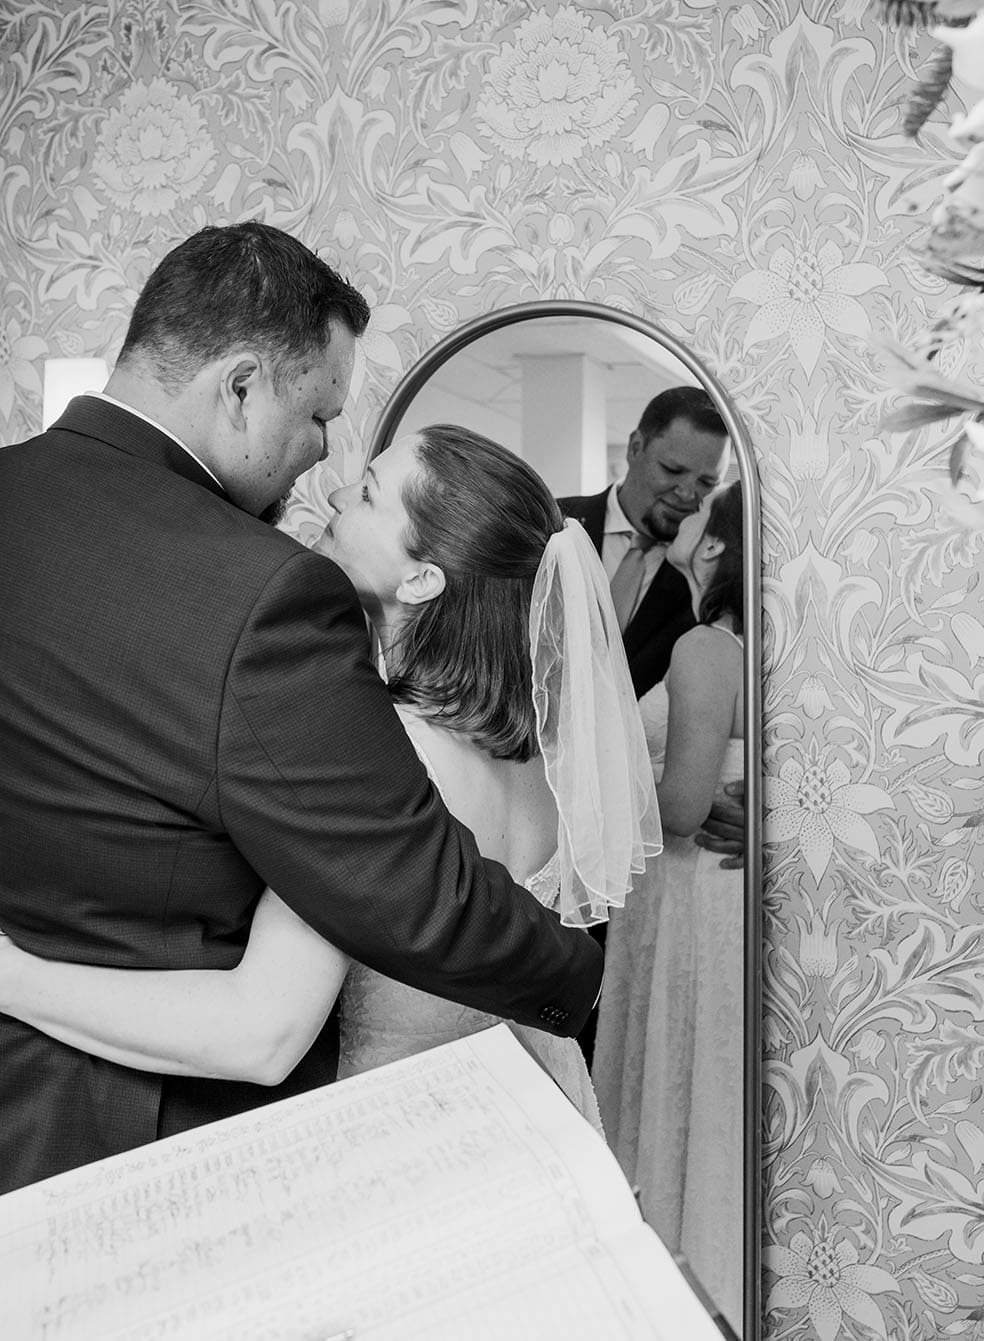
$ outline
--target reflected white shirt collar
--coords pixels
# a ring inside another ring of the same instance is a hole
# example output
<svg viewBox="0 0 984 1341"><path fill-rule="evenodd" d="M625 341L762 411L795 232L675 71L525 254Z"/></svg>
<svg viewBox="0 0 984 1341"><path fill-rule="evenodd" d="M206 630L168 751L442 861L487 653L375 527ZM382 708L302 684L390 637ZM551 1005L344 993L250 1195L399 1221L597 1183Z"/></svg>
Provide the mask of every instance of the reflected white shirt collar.
<svg viewBox="0 0 984 1341"><path fill-rule="evenodd" d="M624 476L611 485L606 504L606 511L604 525L604 534L618 533L635 534L635 529L626 517L618 501L618 490L624 482Z"/></svg>
<svg viewBox="0 0 984 1341"><path fill-rule="evenodd" d="M88 394L95 398L103 400L136 416L172 440L204 470L225 493L225 489L221 482L207 466L184 442L154 419L135 408L108 395L104 392L92 392Z"/></svg>

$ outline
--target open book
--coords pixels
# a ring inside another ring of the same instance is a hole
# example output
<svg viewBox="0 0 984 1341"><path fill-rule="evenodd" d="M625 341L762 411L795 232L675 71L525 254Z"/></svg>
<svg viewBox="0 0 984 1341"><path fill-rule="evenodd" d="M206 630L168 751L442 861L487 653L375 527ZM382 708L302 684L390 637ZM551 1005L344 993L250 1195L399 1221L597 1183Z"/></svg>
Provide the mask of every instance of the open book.
<svg viewBox="0 0 984 1341"><path fill-rule="evenodd" d="M630 1189L604 1142L509 1032L503 1025L330 1086L100 1161L0 1197L0 1311L4 1341L342 1341L636 1341L721 1341L720 1334L658 1238L642 1221Z"/></svg>

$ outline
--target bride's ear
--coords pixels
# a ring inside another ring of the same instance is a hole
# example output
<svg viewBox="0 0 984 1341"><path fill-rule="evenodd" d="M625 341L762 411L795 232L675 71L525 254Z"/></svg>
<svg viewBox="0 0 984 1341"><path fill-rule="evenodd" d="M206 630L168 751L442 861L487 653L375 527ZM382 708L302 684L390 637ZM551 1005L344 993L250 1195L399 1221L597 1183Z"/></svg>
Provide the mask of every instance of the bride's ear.
<svg viewBox="0 0 984 1341"><path fill-rule="evenodd" d="M438 597L445 589L445 575L441 567L429 562L421 564L411 573L402 580L395 593L397 600L404 604L413 605L423 604Z"/></svg>
<svg viewBox="0 0 984 1341"><path fill-rule="evenodd" d="M713 562L723 554L725 547L724 541L717 537L707 536L706 533L700 543L699 550L700 557L706 561Z"/></svg>

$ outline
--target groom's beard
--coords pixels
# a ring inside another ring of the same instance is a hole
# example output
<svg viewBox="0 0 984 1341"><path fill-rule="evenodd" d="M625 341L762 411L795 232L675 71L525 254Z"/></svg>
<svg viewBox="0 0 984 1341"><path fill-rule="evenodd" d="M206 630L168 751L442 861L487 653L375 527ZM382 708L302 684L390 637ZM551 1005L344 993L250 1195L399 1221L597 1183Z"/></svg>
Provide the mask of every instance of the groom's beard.
<svg viewBox="0 0 984 1341"><path fill-rule="evenodd" d="M274 501L258 515L258 519L272 526L277 526L283 520L286 513L289 495L284 495Z"/></svg>

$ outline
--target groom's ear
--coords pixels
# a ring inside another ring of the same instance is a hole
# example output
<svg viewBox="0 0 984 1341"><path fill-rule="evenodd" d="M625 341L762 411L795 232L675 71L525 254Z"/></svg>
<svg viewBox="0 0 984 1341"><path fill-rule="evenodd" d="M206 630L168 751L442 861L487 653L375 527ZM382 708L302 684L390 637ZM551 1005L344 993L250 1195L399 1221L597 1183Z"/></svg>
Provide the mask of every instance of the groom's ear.
<svg viewBox="0 0 984 1341"><path fill-rule="evenodd" d="M256 392L263 373L263 363L259 357L249 352L238 353L223 366L220 373L219 394L229 419L239 428L244 427L249 407L248 403L250 396Z"/></svg>
<svg viewBox="0 0 984 1341"><path fill-rule="evenodd" d="M428 562L422 564L404 578L396 590L396 599L404 604L413 605L423 604L438 597L445 589L445 575L441 567Z"/></svg>

